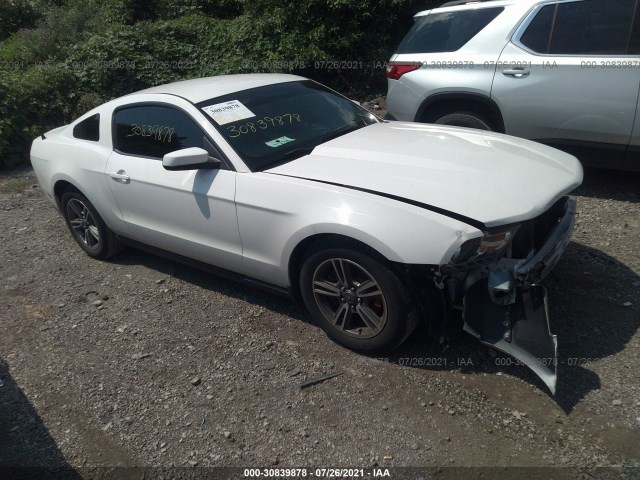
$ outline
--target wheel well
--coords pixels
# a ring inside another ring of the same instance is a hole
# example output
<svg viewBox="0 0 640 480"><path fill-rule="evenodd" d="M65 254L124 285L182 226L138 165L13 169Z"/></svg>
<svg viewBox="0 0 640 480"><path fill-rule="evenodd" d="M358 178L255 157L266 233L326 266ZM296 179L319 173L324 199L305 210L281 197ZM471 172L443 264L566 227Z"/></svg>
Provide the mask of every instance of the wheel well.
<svg viewBox="0 0 640 480"><path fill-rule="evenodd" d="M60 206L60 202L63 194L68 191L75 191L81 193L79 189L69 182L63 180L59 180L54 186L54 195L59 207Z"/></svg>
<svg viewBox="0 0 640 480"><path fill-rule="evenodd" d="M476 113L481 115L487 119L498 133L505 133L504 122L501 113L497 105L491 100L487 98L471 95L466 96L454 95L438 96L433 99L427 99L420 108L416 117L416 121L427 123L432 123L444 116L453 113L463 111Z"/></svg>
<svg viewBox="0 0 640 480"><path fill-rule="evenodd" d="M364 243L349 237L337 234L318 234L306 238L297 245L290 256L288 270L291 287L290 291L296 300L301 302L298 274L305 260L311 253L323 248L352 248L367 253L380 260L385 262L389 262L387 258L371 247Z"/></svg>
<svg viewBox="0 0 640 480"><path fill-rule="evenodd" d="M350 237L337 234L318 234L306 238L295 247L290 257L288 271L291 285L290 294L299 304L303 304L299 283L299 272L305 260L311 253L323 248L352 248L368 254L386 264L406 282L418 304L423 316L428 314L435 318L439 318L443 315L437 311L440 307L442 293L431 283L432 273L426 265L407 265L390 261L378 251L366 244ZM434 298L439 300L433 303Z"/></svg>

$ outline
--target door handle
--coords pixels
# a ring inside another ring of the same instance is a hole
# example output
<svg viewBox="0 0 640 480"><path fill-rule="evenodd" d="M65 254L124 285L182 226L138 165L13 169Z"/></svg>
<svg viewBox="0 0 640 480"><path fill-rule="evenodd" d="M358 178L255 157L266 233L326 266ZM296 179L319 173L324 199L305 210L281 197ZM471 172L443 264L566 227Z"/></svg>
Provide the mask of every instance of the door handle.
<svg viewBox="0 0 640 480"><path fill-rule="evenodd" d="M130 182L130 178L126 173L124 170L120 170L117 172L110 172L109 174L111 178L120 183L128 184Z"/></svg>
<svg viewBox="0 0 640 480"><path fill-rule="evenodd" d="M519 67L514 67L516 68L509 69L505 69L501 72L507 76L511 76L519 78L530 75L530 70L529 68Z"/></svg>

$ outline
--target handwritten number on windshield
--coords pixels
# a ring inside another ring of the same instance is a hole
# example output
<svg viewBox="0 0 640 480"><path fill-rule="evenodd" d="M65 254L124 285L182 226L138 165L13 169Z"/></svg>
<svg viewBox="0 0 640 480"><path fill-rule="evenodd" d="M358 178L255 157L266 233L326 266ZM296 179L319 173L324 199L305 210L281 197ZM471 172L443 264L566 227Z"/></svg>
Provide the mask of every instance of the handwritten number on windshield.
<svg viewBox="0 0 640 480"><path fill-rule="evenodd" d="M266 116L256 121L245 123L241 125L236 125L227 127L230 138L236 138L243 134L254 133L260 130L265 130L271 128L294 124L294 121L299 123L301 120L300 115L287 113L282 115L270 117L271 116Z"/></svg>

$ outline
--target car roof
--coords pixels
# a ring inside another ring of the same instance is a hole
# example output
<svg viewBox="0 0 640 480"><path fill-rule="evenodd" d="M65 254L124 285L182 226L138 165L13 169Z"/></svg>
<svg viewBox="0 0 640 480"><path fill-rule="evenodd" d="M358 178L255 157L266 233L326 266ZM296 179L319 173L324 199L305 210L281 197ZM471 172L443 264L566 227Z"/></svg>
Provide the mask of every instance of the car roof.
<svg viewBox="0 0 640 480"><path fill-rule="evenodd" d="M466 0L468 1L454 2L449 2L445 3L439 7L435 7L432 9L422 11L416 14L415 17L426 15L431 12L450 12L466 10L473 8L480 8L503 7L514 5L521 7L533 6L548 0Z"/></svg>
<svg viewBox="0 0 640 480"><path fill-rule="evenodd" d="M238 74L236 75L227 75L199 78L171 83L157 86L136 92L134 94L165 94L176 95L186 99L193 103L198 103L206 100L240 91L263 86L294 81L307 80L303 77L286 74Z"/></svg>

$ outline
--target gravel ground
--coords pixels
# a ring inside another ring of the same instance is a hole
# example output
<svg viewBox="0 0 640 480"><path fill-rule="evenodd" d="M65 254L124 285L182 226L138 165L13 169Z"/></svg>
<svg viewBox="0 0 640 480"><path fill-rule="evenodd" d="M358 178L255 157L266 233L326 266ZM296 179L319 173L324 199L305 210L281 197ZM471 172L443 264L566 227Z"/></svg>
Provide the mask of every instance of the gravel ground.
<svg viewBox="0 0 640 480"><path fill-rule="evenodd" d="M76 246L61 218L43 196L30 169L0 175L0 466L63 466L86 472L89 467L215 466L306 467L434 467L424 478L454 478L458 470L444 467L574 467L543 472L541 478L637 478L640 473L640 332L640 176L591 170L578 192L579 218L574 240L548 282L552 329L560 338L559 391L554 399L533 374L460 332L444 346L432 340L422 328L391 357L375 358L354 353L332 343L301 308L292 303L129 248L110 262L93 261ZM332 372L339 375L301 390L301 383ZM490 478L499 478L510 470L491 470Z"/></svg>

